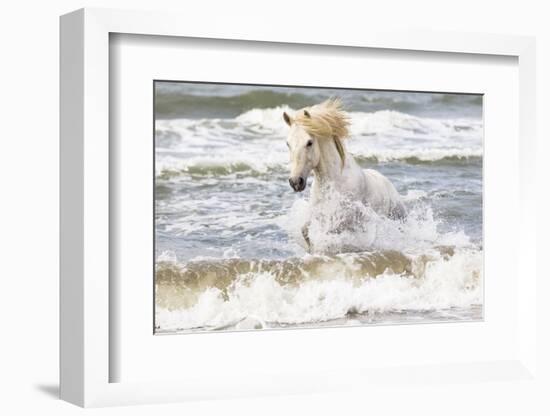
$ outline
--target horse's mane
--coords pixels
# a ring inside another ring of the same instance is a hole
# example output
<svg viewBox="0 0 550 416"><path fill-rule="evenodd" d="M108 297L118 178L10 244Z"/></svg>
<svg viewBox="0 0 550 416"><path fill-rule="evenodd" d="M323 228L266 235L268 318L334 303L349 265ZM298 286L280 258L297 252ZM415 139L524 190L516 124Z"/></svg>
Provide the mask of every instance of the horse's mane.
<svg viewBox="0 0 550 416"><path fill-rule="evenodd" d="M342 110L341 100L337 98L330 98L322 103L301 109L296 112L294 120L301 125L312 135L320 139L327 138L332 138L345 139L349 134L349 119L347 113Z"/></svg>
<svg viewBox="0 0 550 416"><path fill-rule="evenodd" d="M311 135L319 139L325 139L334 140L338 152L342 160L342 165L345 160L345 152L342 141L349 136L349 118L346 112L342 108L341 100L337 98L331 98L321 103L297 111L294 117L294 121L302 126Z"/></svg>

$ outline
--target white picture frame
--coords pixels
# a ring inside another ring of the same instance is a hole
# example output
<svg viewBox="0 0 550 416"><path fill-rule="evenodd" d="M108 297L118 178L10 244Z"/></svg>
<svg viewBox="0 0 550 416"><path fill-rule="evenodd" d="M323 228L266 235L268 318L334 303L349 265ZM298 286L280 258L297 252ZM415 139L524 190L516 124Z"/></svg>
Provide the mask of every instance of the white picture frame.
<svg viewBox="0 0 550 416"><path fill-rule="evenodd" d="M397 375L403 380L427 380L436 377L447 380L458 379L474 382L486 379L522 380L536 376L536 320L535 219L536 203L533 181L535 165L535 43L533 38L501 35L450 33L363 31L359 39L353 31L325 32L321 28L303 31L298 28L286 28L282 32L276 23L234 27L230 21L206 27L198 21L174 14L96 9L83 9L61 17L61 312L61 356L61 398L81 406L98 406L191 400L201 398L238 397L266 394L317 392L346 388L347 384L371 385ZM214 384L207 376L178 381L112 382L110 368L118 358L110 346L110 309L115 307L111 302L109 243L110 233L110 172L112 161L109 157L109 36L113 33L311 45L420 51L460 54L503 55L517 58L519 69L519 179L518 218L513 219L518 230L517 268L522 271L522 279L518 283L516 349L505 359L476 361L469 363L443 363L438 366L418 364L412 372L410 368L335 368L322 377L313 371L297 373L283 372L246 380L222 373Z"/></svg>

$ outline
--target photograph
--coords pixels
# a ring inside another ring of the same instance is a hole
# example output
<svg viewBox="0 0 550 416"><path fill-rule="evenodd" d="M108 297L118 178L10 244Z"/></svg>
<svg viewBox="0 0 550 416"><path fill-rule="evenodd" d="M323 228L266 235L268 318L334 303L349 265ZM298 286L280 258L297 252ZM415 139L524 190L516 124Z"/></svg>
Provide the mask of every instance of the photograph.
<svg viewBox="0 0 550 416"><path fill-rule="evenodd" d="M154 92L154 254L154 334L181 334L207 332L483 321L483 95L463 92L403 91L311 86L260 85L195 82L180 80L154 80Z"/></svg>

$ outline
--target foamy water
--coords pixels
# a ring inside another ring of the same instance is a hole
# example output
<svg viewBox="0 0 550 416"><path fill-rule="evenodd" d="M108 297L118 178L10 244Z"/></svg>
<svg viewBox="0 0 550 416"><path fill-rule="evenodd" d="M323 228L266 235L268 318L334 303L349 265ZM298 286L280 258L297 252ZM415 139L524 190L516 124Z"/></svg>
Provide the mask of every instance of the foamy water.
<svg viewBox="0 0 550 416"><path fill-rule="evenodd" d="M331 234L331 224L313 221L309 231L316 253L308 254L300 230L308 215L308 191L296 195L288 185L288 151L285 144L287 128L281 118L282 112L315 102L334 92L313 93L296 89L255 91L254 87L214 87L168 83L159 89L155 144L156 206L156 331L173 332L391 323L480 319L482 315L482 138L481 103L477 98L430 94L351 93L343 97L351 109L352 135L346 146L362 167L376 169L391 179L406 203L410 215L404 223L376 216L368 207L345 205L335 194L323 208L334 221L346 209L358 210L364 220L353 231Z"/></svg>

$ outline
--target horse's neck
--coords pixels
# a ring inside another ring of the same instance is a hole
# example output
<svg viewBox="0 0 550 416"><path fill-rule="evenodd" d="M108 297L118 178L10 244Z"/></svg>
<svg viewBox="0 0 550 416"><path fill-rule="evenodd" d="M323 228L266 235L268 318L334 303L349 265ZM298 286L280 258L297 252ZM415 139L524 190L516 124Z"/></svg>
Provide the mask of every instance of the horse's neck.
<svg viewBox="0 0 550 416"><path fill-rule="evenodd" d="M333 139L325 140L319 141L321 157L320 158L320 162L314 170L315 177L319 185L329 184L337 182L341 178L343 169L342 160L337 150L336 145ZM349 156L344 147L344 152L346 156L345 160L348 160Z"/></svg>

